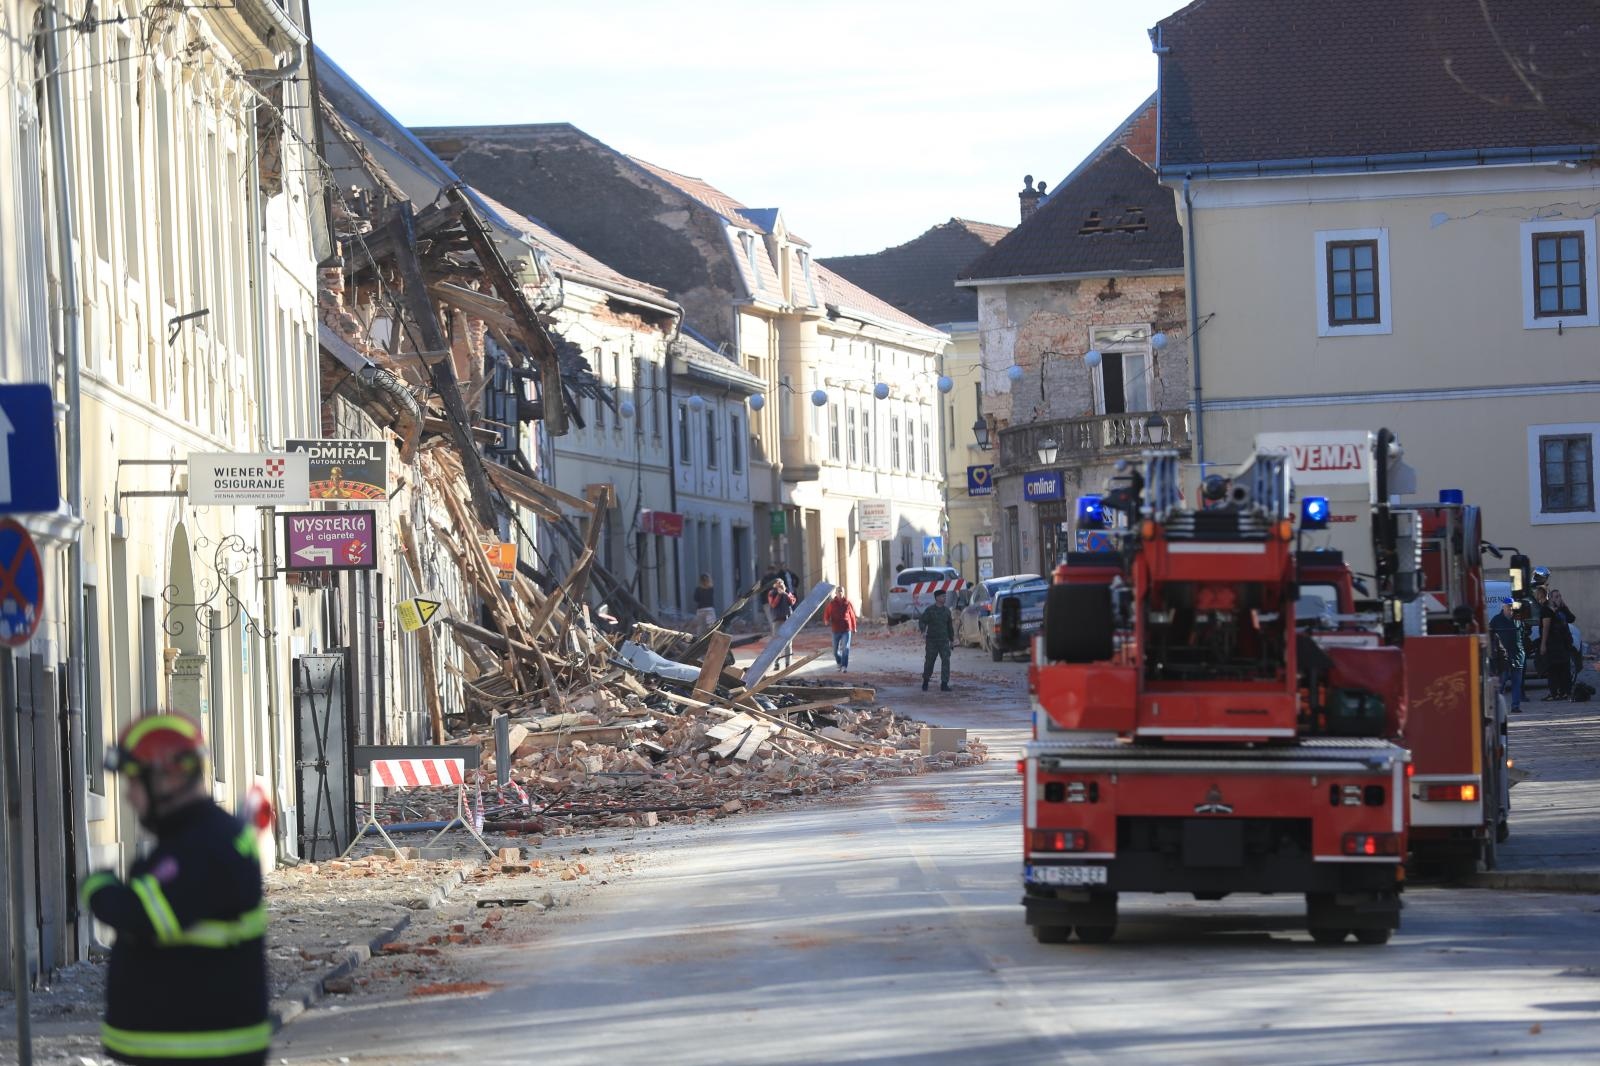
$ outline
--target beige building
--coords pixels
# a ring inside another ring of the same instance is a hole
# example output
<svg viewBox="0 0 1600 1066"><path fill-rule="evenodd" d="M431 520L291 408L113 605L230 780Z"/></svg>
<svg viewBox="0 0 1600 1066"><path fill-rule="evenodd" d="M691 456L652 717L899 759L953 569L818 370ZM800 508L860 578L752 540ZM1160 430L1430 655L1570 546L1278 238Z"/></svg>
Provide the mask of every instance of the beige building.
<svg viewBox="0 0 1600 1066"><path fill-rule="evenodd" d="M1452 487L1483 508L1485 538L1520 549L1550 569L1590 633L1600 626L1600 518L1594 495L1594 441L1600 432L1594 350L1600 327L1596 256L1594 147L1577 145L1570 116L1593 114L1600 95L1592 80L1536 81L1537 101L1495 50L1476 48L1485 29L1475 17L1430 24L1423 12L1370 2L1357 5L1387 20L1380 36L1348 5L1273 13L1263 28L1261 5L1225 0L1181 11L1151 31L1161 63L1161 172L1187 225L1195 350L1196 455L1213 469L1244 459L1259 432L1297 432L1310 442L1327 433L1388 427L1399 435L1423 502ZM1556 70L1577 46L1557 12L1519 25L1506 54L1538 51ZM1247 29L1278 42L1269 55L1250 46ZM1335 59L1343 73L1330 84L1313 73Z"/></svg>
<svg viewBox="0 0 1600 1066"><path fill-rule="evenodd" d="M979 444L973 428L982 411L981 350L976 298L971 290L953 287L958 272L1008 234L1008 228L954 217L906 243L874 254L828 258L822 264L903 312L948 334L950 341L941 359L938 378L940 418L937 433L943 462L945 507L942 556L927 561L955 567L967 580L977 580L992 563L992 454Z"/></svg>
<svg viewBox="0 0 1600 1066"><path fill-rule="evenodd" d="M0 134L0 185L10 209L0 221L0 375L6 382L47 381L57 390L63 503L55 515L28 519L43 548L49 580L44 624L16 654L17 700L29 725L22 732L30 901L24 937L35 965L46 971L87 952L92 932L71 901L88 870L131 861L139 831L114 778L100 768L103 748L137 713L161 705L183 710L202 721L212 753L214 793L231 804L253 784L265 785L280 809L294 806L289 652L321 639L310 596L272 580L272 519L252 507L200 506L188 500L184 465L190 453L277 450L287 436L317 436L316 272L320 191L310 153L301 4L247 0L220 7L135 2L93 9L90 20L70 25L37 3L6 0L5 89L9 118Z"/></svg>

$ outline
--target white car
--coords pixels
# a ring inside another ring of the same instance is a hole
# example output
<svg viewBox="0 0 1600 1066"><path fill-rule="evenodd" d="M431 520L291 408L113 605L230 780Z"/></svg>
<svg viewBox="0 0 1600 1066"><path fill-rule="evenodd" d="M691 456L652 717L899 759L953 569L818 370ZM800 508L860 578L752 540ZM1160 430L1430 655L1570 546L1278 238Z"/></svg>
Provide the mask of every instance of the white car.
<svg viewBox="0 0 1600 1066"><path fill-rule="evenodd" d="M892 625L905 620L918 617L925 608L932 605L935 591L947 592L947 606L954 609L955 596L966 584L954 567L913 567L899 571L889 591L887 606L888 621Z"/></svg>

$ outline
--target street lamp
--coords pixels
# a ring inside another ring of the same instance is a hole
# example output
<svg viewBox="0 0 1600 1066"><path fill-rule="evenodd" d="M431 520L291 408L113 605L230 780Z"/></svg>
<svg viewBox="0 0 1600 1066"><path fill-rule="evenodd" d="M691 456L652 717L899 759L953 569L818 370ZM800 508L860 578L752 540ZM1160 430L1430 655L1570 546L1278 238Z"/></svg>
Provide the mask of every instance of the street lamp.
<svg viewBox="0 0 1600 1066"><path fill-rule="evenodd" d="M973 424L972 429L978 447L985 451L990 450L990 432L987 421L980 415Z"/></svg>
<svg viewBox="0 0 1600 1066"><path fill-rule="evenodd" d="M1052 437L1047 436L1039 441L1037 447L1037 453L1040 464L1046 466L1053 464L1057 456L1059 448L1058 442Z"/></svg>
<svg viewBox="0 0 1600 1066"><path fill-rule="evenodd" d="M1165 421L1159 414L1152 412L1147 418L1144 423L1147 438L1151 444L1159 446L1164 443L1168 427Z"/></svg>

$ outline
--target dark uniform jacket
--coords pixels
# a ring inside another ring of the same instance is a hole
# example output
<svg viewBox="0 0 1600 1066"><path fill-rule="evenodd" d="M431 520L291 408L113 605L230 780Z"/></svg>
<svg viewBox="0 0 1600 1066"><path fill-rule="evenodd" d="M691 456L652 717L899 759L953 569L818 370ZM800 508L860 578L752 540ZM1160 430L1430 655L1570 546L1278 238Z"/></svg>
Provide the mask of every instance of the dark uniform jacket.
<svg viewBox="0 0 1600 1066"><path fill-rule="evenodd" d="M953 644L954 634L953 618L949 607L935 604L924 609L919 620L919 627L925 632L925 645L936 646L945 646Z"/></svg>
<svg viewBox="0 0 1600 1066"><path fill-rule="evenodd" d="M156 824L157 846L133 867L126 884L107 871L92 875L84 884L82 896L96 918L117 931L108 966L102 1043L118 1061L137 1064L170 1064L201 1061L241 1066L264 1062L271 1037L264 944L266 921L255 831L207 799L186 807Z"/></svg>

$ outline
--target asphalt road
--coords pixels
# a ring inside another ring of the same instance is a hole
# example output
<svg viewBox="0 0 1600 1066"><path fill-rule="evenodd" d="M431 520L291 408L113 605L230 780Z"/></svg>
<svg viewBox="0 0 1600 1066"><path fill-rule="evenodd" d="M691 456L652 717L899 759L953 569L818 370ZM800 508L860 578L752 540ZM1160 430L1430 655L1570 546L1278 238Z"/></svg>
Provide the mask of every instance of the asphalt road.
<svg viewBox="0 0 1600 1066"><path fill-rule="evenodd" d="M1176 897L1125 897L1117 939L1107 946L1034 944L1018 903L1018 790L1013 758L1027 727L1021 663L993 664L975 649L957 652L956 693L922 695L907 670L921 667L919 649L894 639L860 642L852 676L873 682L896 709L946 725L967 725L995 745L988 766L903 780L809 807L651 832L621 844L639 854L632 873L597 889L578 907L543 916L541 934L518 944L463 948L462 965L495 987L482 994L417 1000L394 992L340 998L281 1032L272 1059L290 1062L657 1063L1420 1063L1596 1061L1600 1020L1600 897L1421 888L1408 892L1402 929L1387 947L1318 947L1301 929L1301 899L1240 897L1209 904Z"/></svg>

